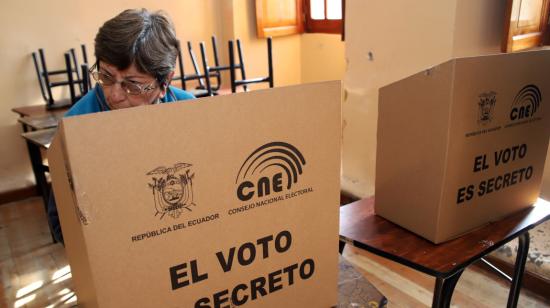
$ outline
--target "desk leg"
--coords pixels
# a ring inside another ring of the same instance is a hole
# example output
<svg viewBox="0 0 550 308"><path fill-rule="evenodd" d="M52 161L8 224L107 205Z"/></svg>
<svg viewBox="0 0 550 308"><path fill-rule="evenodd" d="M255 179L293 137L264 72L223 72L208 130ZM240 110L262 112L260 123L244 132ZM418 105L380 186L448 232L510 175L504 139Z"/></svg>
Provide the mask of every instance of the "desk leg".
<svg viewBox="0 0 550 308"><path fill-rule="evenodd" d="M46 178L44 171L44 167L42 165L42 157L40 152L40 148L36 145L31 143L32 142L27 141L27 145L32 167L36 182L37 187L43 199L45 210L47 205L48 199L48 191L49 191Z"/></svg>
<svg viewBox="0 0 550 308"><path fill-rule="evenodd" d="M434 291L432 307L449 307L455 287L463 271L463 269L450 277L444 278L437 277L435 286Z"/></svg>
<svg viewBox="0 0 550 308"><path fill-rule="evenodd" d="M49 188L45 174L45 168L42 164L42 156L40 152L40 148L36 145L31 143L32 142L27 141L27 145L32 166L33 171L35 176L37 187L41 195L43 200L46 217L48 217L47 212L47 207L50 189ZM57 243L53 235L52 229L48 218L48 223L53 243Z"/></svg>
<svg viewBox="0 0 550 308"><path fill-rule="evenodd" d="M525 232L518 237L518 249L516 258L515 267L511 288L510 288L507 306L508 308L513 307L513 308L517 307L522 281L524 270L529 248L530 237L528 232Z"/></svg>

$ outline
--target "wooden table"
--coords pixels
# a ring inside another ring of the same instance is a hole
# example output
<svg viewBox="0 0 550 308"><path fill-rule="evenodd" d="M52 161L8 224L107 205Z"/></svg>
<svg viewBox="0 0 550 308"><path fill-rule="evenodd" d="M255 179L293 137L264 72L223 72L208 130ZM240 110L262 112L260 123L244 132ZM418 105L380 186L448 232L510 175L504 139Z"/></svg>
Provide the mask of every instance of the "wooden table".
<svg viewBox="0 0 550 308"><path fill-rule="evenodd" d="M46 172L49 172L49 167L43 163L45 158L42 155L42 150L47 150L49 147L57 129L57 127L23 133L22 136L26 141L33 171L36 179L37 187L43 199L45 212L47 216L47 207L50 189L48 183L47 184ZM56 242L54 238L52 232L52 238L54 242Z"/></svg>
<svg viewBox="0 0 550 308"><path fill-rule="evenodd" d="M62 105L58 108L54 109L47 109L47 107L44 103L40 105L32 105L13 108L12 107L12 111L16 113L21 117L28 116L38 116L48 114L64 114L70 107L70 105Z"/></svg>
<svg viewBox="0 0 550 308"><path fill-rule="evenodd" d="M374 214L374 196L340 207L340 252L347 243L432 276L436 277L432 307L449 307L453 292L457 282L465 268L515 238L519 238L519 242L514 273L508 300L508 307L516 307L529 246L529 230L550 218L550 203L541 200L533 207L514 214L497 222L491 223L454 240L436 245L416 235L381 217Z"/></svg>
<svg viewBox="0 0 550 308"><path fill-rule="evenodd" d="M44 195L44 192L48 191L44 173L46 171L42 163L40 152L40 148L44 148L44 144L33 142L33 138L50 135L50 133L24 135L30 132L57 127L59 121L67 111L71 105L63 105L55 109L49 109L44 105L32 105L14 108L11 110L20 116L18 120L21 124L23 129L23 138L26 138L28 151L37 187L45 202L46 207L48 195Z"/></svg>
<svg viewBox="0 0 550 308"><path fill-rule="evenodd" d="M23 129L25 132L45 129L57 127L59 122L63 116L63 113L54 113L50 114L20 117L18 120L23 126Z"/></svg>

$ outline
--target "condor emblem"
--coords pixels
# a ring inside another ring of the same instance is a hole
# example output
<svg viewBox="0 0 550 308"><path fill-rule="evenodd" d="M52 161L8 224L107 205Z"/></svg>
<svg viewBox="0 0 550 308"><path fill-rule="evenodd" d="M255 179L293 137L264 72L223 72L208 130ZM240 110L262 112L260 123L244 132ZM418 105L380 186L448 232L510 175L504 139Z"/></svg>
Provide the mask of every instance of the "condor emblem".
<svg viewBox="0 0 550 308"><path fill-rule="evenodd" d="M153 197L156 211L155 216L160 215L160 220L167 214L174 218L178 218L184 210L192 211L191 207L195 205L193 197L193 188L192 181L195 175L190 171L191 164L183 163L178 163L171 167L159 167L147 173L148 176L151 176L152 183L149 183L149 187L153 190Z"/></svg>

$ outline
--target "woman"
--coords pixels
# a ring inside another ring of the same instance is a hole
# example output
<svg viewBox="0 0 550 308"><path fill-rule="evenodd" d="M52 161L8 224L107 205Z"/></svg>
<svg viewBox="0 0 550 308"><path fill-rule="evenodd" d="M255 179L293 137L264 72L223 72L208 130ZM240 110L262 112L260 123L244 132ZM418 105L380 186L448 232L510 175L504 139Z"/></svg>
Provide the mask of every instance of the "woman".
<svg viewBox="0 0 550 308"><path fill-rule="evenodd" d="M72 116L132 107L190 99L195 98L191 94L182 90L169 85L174 73L178 46L174 28L168 17L161 12L150 12L142 8L141 10L126 10L104 23L97 33L95 40L95 54L97 61L90 70L91 75L96 80L97 85L76 103L64 116ZM48 207L48 215L52 232L56 240L63 242L63 238L54 197L51 192Z"/></svg>
<svg viewBox="0 0 550 308"><path fill-rule="evenodd" d="M126 10L103 24L95 38L95 54L97 61L91 68L91 74L98 85L80 100L64 116L69 116L159 103L170 102L194 98L191 94L182 90L168 86L174 73L178 46L174 28L168 17L161 12L150 13L144 9L139 10Z"/></svg>

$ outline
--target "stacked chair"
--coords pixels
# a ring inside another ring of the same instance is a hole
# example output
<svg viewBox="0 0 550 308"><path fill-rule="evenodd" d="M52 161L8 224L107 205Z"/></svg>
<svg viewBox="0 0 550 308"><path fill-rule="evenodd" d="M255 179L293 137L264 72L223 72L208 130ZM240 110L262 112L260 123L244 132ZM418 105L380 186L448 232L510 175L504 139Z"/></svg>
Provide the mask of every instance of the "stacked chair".
<svg viewBox="0 0 550 308"><path fill-rule="evenodd" d="M218 94L222 84L222 71L228 71L231 79L231 90L233 93L237 91L237 87L242 87L243 91L248 91L248 85L260 83L268 83L270 88L274 85L272 58L272 38L267 38L268 75L265 77L260 77L247 79L245 70L244 57L241 41L238 38L234 44L233 40L228 42L229 54L229 65L220 65L216 36L212 36L211 39L213 55L213 65L210 66L207 55L205 42L199 42L202 64L202 68L198 62L198 58L193 49L191 42L187 42L187 47L192 66L194 70L194 74L185 75L181 47L182 46L178 46L178 64L179 76L173 78L174 81L181 80L181 88L190 92L197 97L204 97ZM196 87L193 89L188 89L186 82L192 80L196 81ZM235 44L236 42L237 55L235 55ZM237 78L240 74L240 79Z"/></svg>
<svg viewBox="0 0 550 308"><path fill-rule="evenodd" d="M46 103L46 108L49 109L63 108L72 105L81 97L86 94L91 87L91 82L89 77L87 55L85 45L81 45L82 55L82 64L79 64L74 47L64 54L65 62L65 69L49 70L46 61L44 49L40 48L38 52L33 52L32 56L42 96ZM70 95L70 99L54 99L52 93L52 89L58 87L68 87ZM51 81L53 76L66 75L59 81ZM75 89L76 86L78 89L78 95Z"/></svg>

